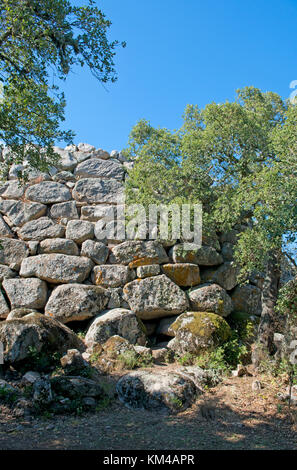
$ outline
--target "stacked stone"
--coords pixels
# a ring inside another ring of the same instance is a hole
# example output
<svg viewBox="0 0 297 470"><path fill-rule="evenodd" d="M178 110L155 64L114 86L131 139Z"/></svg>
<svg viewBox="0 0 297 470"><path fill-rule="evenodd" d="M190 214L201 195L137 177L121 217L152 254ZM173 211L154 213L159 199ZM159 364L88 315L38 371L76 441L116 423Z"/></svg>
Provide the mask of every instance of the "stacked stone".
<svg viewBox="0 0 297 470"><path fill-rule="evenodd" d="M235 311L243 311L250 315L261 315L261 279L251 279L249 283L240 286L237 281L238 271L233 261L233 250L237 234L243 227L222 235L214 234L212 238L204 241L204 246L185 251L181 239L174 244L150 240L146 241L131 240L120 243L108 238L102 238L102 219L107 216L115 205L123 202L126 171L131 165L116 150L110 153L87 144L63 148L54 148L61 157L60 168L52 168L49 174L32 171L28 173L28 182L24 185L19 184L17 176L24 168L17 164L11 168L8 179L0 188L0 235L1 239L0 262L0 317L3 321L23 317L36 311L64 324L73 322L89 320L86 337L87 345L105 341L112 335L122 336L132 343L145 345L147 335L170 340L169 347L180 353L187 350L187 343L191 345L190 350L194 352L203 346L198 342L192 341L193 331L186 331L192 320L204 320L212 332L219 328L225 328L222 338L226 339L227 324L224 319Z"/></svg>

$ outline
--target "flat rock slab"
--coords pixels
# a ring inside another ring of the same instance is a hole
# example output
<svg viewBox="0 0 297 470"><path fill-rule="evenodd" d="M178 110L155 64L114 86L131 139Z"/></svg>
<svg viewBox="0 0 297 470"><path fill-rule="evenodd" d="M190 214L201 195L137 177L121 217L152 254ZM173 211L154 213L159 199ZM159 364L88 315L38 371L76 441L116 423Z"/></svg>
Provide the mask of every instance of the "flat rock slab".
<svg viewBox="0 0 297 470"><path fill-rule="evenodd" d="M56 287L52 293L45 307L45 314L58 320L63 323L66 323L72 321L82 321L93 317L99 314L104 309L108 302L110 296L107 290L100 287L77 284L69 284Z"/></svg>
<svg viewBox="0 0 297 470"><path fill-rule="evenodd" d="M197 397L201 392L190 377L184 376L174 372L162 371L137 371L124 375L118 382L116 388L120 400L127 408L134 409L143 409L151 411L158 411L166 413L172 413L182 411L186 409L194 403Z"/></svg>
<svg viewBox="0 0 297 470"><path fill-rule="evenodd" d="M112 180L96 178L83 178L78 181L73 189L73 196L75 200L79 202L96 203L109 203L111 204L122 203L124 199L124 188L122 183L116 180Z"/></svg>
<svg viewBox="0 0 297 470"><path fill-rule="evenodd" d="M180 313L186 310L188 306L188 301L185 293L165 275L160 275L144 279L137 279L125 285L123 290L125 299L131 308L140 318L145 320L170 316Z"/></svg>
<svg viewBox="0 0 297 470"><path fill-rule="evenodd" d="M24 259L21 265L20 275L24 277L31 277L35 276L48 282L55 283L72 283L83 282L88 276L93 266L92 262L89 258L59 254L43 254Z"/></svg>
<svg viewBox="0 0 297 470"><path fill-rule="evenodd" d="M59 203L71 200L71 194L68 188L63 184L55 182L49 181L45 181L31 186L26 190L25 196L28 200L45 204L52 204Z"/></svg>
<svg viewBox="0 0 297 470"><path fill-rule="evenodd" d="M146 341L145 328L142 323L133 312L127 309L117 308L103 312L97 317L92 322L85 337L85 341L88 346L91 346L95 343L103 344L112 336L117 335L129 341L130 343L135 344L144 345Z"/></svg>

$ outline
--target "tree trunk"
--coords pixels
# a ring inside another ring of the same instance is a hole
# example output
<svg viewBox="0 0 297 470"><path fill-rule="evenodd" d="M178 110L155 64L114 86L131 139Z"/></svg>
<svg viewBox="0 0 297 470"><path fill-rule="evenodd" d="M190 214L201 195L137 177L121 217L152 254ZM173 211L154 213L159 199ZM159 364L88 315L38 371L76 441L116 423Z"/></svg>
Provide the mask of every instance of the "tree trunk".
<svg viewBox="0 0 297 470"><path fill-rule="evenodd" d="M262 292L262 309L260 322L258 332L257 344L253 352L252 361L255 366L258 366L264 353L273 354L275 351L275 347L273 342L275 319L275 306L278 294L280 277L280 258L279 253L275 252L271 254L268 262Z"/></svg>

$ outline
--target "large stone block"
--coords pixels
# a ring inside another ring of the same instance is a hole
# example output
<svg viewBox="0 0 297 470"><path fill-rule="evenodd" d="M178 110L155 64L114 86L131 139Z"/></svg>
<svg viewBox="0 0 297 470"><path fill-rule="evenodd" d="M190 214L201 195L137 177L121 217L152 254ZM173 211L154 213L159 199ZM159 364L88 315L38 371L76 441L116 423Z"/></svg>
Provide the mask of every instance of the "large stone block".
<svg viewBox="0 0 297 470"><path fill-rule="evenodd" d="M70 256L62 254L42 254L24 259L21 265L20 275L24 277L31 277L35 276L50 283L72 283L83 282L88 276L93 266L92 262L89 258L74 256Z"/></svg>
<svg viewBox="0 0 297 470"><path fill-rule="evenodd" d="M165 275L161 275L141 280L137 279L125 285L123 290L124 294L124 298L128 303L131 309L142 319L149 319L160 318L165 316L169 316L180 313L186 310L188 306L188 301L185 293Z"/></svg>
<svg viewBox="0 0 297 470"><path fill-rule="evenodd" d="M39 279L33 278L28 278L26 279L5 279L3 282L3 287L8 297L11 304L12 309L20 308L24 307L25 308L41 309L45 306L47 299L47 286L45 282Z"/></svg>
<svg viewBox="0 0 297 470"><path fill-rule="evenodd" d="M74 321L82 321L93 317L99 314L104 309L108 302L110 294L105 289L95 286L76 284L69 284L56 287L52 293L45 307L45 314L58 320L63 323Z"/></svg>

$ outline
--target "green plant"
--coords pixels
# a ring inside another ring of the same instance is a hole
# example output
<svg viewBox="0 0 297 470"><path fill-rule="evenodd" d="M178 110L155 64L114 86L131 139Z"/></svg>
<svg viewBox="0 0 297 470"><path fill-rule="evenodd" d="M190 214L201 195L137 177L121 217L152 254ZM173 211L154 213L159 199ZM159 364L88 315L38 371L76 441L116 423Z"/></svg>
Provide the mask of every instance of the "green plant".
<svg viewBox="0 0 297 470"><path fill-rule="evenodd" d="M29 346L28 351L28 357L26 361L22 366L22 370L36 370L42 372L48 371L49 369L56 368L60 366L60 359L61 355L56 352L52 353L48 353L44 351L37 351L36 346Z"/></svg>
<svg viewBox="0 0 297 470"><path fill-rule="evenodd" d="M107 397L102 398L98 404L96 406L95 410L98 412L104 410L109 407L112 402L112 400L109 396L105 396Z"/></svg>
<svg viewBox="0 0 297 470"><path fill-rule="evenodd" d="M151 366L153 362L152 357L151 355L147 354L141 355L136 352L137 351L132 350L128 350L121 353L118 357L118 362L125 368L130 369L134 369L138 367L147 367Z"/></svg>
<svg viewBox="0 0 297 470"><path fill-rule="evenodd" d="M182 365L193 365L193 364L195 361L195 356L192 354L188 352L183 355L184 356L177 357L177 361Z"/></svg>
<svg viewBox="0 0 297 470"><path fill-rule="evenodd" d="M8 388L8 387L5 386L0 388L0 400L1 400L8 404L13 404L17 399L17 393L16 393Z"/></svg>

